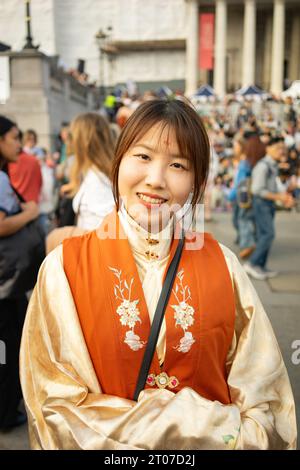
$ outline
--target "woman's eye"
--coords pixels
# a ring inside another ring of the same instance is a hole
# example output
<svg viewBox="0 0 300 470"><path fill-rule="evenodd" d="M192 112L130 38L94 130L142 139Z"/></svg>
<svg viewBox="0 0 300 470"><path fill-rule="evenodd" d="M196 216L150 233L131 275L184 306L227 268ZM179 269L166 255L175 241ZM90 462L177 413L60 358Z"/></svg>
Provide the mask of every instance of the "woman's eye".
<svg viewBox="0 0 300 470"><path fill-rule="evenodd" d="M173 163L172 166L177 169L181 169L186 170L187 168L181 164L179 163Z"/></svg>
<svg viewBox="0 0 300 470"><path fill-rule="evenodd" d="M145 160L143 161L149 160L149 156L145 154L136 154L135 156L142 160Z"/></svg>

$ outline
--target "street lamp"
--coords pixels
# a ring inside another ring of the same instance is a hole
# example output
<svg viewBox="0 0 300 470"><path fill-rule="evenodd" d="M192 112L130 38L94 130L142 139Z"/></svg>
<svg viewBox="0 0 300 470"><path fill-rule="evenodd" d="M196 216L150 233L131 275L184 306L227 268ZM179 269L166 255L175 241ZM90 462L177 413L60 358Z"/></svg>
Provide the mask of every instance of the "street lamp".
<svg viewBox="0 0 300 470"><path fill-rule="evenodd" d="M23 45L23 49L38 49L39 46L34 46L33 42L33 39L31 35L31 23L30 4L30 0L25 0L25 15L26 27L27 31L26 42L24 46Z"/></svg>
<svg viewBox="0 0 300 470"><path fill-rule="evenodd" d="M103 101L105 96L104 81L104 46L106 41L110 36L111 30L112 32L112 27L110 26L106 28L108 29L105 33L101 27L95 36L99 49L100 53L100 70L99 79L100 83L99 87L100 91L100 97L101 101Z"/></svg>

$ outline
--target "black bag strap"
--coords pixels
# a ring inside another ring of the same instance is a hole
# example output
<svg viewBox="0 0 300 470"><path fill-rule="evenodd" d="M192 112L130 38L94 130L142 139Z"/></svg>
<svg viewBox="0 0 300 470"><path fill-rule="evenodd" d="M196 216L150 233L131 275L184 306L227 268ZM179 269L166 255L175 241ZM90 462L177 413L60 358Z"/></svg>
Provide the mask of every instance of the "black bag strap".
<svg viewBox="0 0 300 470"><path fill-rule="evenodd" d="M10 182L11 186L11 187L21 203L25 203L26 202L22 195L17 191L11 183Z"/></svg>
<svg viewBox="0 0 300 470"><path fill-rule="evenodd" d="M147 345L145 351L134 395L134 400L137 401L139 394L144 388L157 342L163 319L165 310L169 299L179 263L184 245L184 233L183 231L175 253L169 266L156 309L153 320Z"/></svg>

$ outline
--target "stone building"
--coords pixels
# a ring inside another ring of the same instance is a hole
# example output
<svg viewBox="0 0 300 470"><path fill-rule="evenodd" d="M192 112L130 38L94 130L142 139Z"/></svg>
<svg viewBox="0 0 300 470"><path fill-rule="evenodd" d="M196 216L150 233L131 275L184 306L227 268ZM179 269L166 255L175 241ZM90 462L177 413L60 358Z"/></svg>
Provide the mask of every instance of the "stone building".
<svg viewBox="0 0 300 470"><path fill-rule="evenodd" d="M39 145L48 149L54 150L55 138L59 132L62 122L68 122L78 114L95 110L99 105L99 98L96 90L82 85L74 78L58 67L55 58L51 58L33 48L19 52L10 51L0 52L0 69L6 64L5 69L9 70L9 84L5 98L1 96L2 88L0 87L0 114L4 114L14 120L23 131L29 128L33 129L39 134ZM1 72L0 74L0 84L1 86Z"/></svg>
<svg viewBox="0 0 300 470"><path fill-rule="evenodd" d="M134 80L142 90L167 85L173 88L185 89L187 93L192 93L200 83L211 83L220 95L246 84L256 84L277 94L282 90L285 82L300 79L300 0L82 0L31 0L33 36L41 51L51 55L59 54L66 67L77 67L79 58L85 60L85 69L91 80L97 80L99 85L112 86ZM0 41L10 44L15 51L21 48L25 38L24 3L19 0L0 0ZM100 30L105 33L100 44L95 37Z"/></svg>

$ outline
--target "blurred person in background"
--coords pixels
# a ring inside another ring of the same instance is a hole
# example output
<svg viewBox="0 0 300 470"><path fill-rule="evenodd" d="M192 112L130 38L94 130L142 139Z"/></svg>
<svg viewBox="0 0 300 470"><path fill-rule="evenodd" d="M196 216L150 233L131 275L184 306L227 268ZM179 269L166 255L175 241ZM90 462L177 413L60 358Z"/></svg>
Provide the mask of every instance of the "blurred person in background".
<svg viewBox="0 0 300 470"><path fill-rule="evenodd" d="M26 202L32 201L39 203L42 185L42 176L40 163L35 156L29 154L23 149L21 149L18 158L17 162L10 162L8 165L8 172L11 183L15 189L19 192ZM22 132L20 131L20 140L22 143Z"/></svg>
<svg viewBox="0 0 300 470"><path fill-rule="evenodd" d="M110 130L108 123L105 118L95 113L86 113L79 116L72 121L70 126L71 138L71 146L74 157L74 161L71 171L70 183L62 187L62 192L70 194L74 196L73 203L73 209L77 218L77 227L87 230L92 230L98 227L104 217L114 208L114 201L111 186L110 176L113 157L114 147Z"/></svg>
<svg viewBox="0 0 300 470"><path fill-rule="evenodd" d="M285 122L292 125L293 126L295 126L297 119L297 114L294 108L294 105L292 97L288 96L290 97L286 97L284 101L284 106L283 110L284 114L283 118L284 122Z"/></svg>
<svg viewBox="0 0 300 470"><path fill-rule="evenodd" d="M224 180L221 175L219 175L215 177L214 184L211 193L211 209L217 212L222 212L227 210L228 208L228 202L226 196L227 191L228 187L227 188L226 183Z"/></svg>
<svg viewBox="0 0 300 470"><path fill-rule="evenodd" d="M278 168L278 174L276 180L278 193L287 193L291 194L292 197L294 197L294 187L292 178L290 172L290 170L285 168ZM277 200L275 201L276 209L282 210L286 210L290 211L291 210L293 206L289 207L285 207L284 203L281 201Z"/></svg>
<svg viewBox="0 0 300 470"><path fill-rule="evenodd" d="M133 114L134 110L135 109L131 108L129 104L123 104L118 110L116 114L116 122L120 128L121 130L125 125L130 116Z"/></svg>
<svg viewBox="0 0 300 470"><path fill-rule="evenodd" d="M298 212L300 212L300 164L299 164L296 170L296 174L291 176L291 188L293 196L295 200L295 205L297 213Z"/></svg>
<svg viewBox="0 0 300 470"><path fill-rule="evenodd" d="M75 220L76 229L66 226L63 230L55 229L49 236L47 240L47 252L51 251L63 238L77 235L86 231L92 230L97 228L107 214L112 211L115 205L113 197L110 178L114 147L111 132L107 120L101 115L94 113L86 113L78 116L71 122L70 129L70 146L73 157L73 162L70 173L70 182L61 187L61 192L66 196L73 199L73 210L76 215Z"/></svg>
<svg viewBox="0 0 300 470"><path fill-rule="evenodd" d="M233 223L237 231L237 238L240 249L239 255L241 259L248 258L255 248L255 230L253 212L250 204L248 208L244 206L239 199L239 189L246 179L250 181L252 168L246 153L246 140L243 138L239 138L234 140L233 150L234 148L234 155L239 161L236 174L234 180L233 185L228 195L228 199L231 201L233 208Z"/></svg>
<svg viewBox="0 0 300 470"><path fill-rule="evenodd" d="M252 131L248 131L246 130L243 135L243 137L245 140L245 151L246 157L251 167L254 168L258 161L262 159L265 155L266 151L266 145L260 138L258 130Z"/></svg>
<svg viewBox="0 0 300 470"><path fill-rule="evenodd" d="M35 155L37 158L41 158L44 156L44 152L42 148L37 145L38 141L38 137L36 132L32 129L29 129L25 131L23 139L23 148L25 152L31 155Z"/></svg>
<svg viewBox="0 0 300 470"><path fill-rule="evenodd" d="M112 93L107 94L105 98L104 103L103 105L106 112L106 115L109 121L109 122L113 122L115 118L117 110L117 99L114 92L110 92Z"/></svg>
<svg viewBox="0 0 300 470"><path fill-rule="evenodd" d="M69 123L65 122L63 122L57 139L56 150L55 154L58 164L60 164L64 163L67 158L67 146L69 134Z"/></svg>
<svg viewBox="0 0 300 470"><path fill-rule="evenodd" d="M267 145L270 140L271 136L271 134L268 128L263 127L260 131L259 135L260 137L261 142L265 145Z"/></svg>
<svg viewBox="0 0 300 470"><path fill-rule="evenodd" d="M293 147L288 150L288 160L287 160L290 166L290 173L291 175L295 175L297 174L297 170L300 162L300 155L295 147Z"/></svg>
<svg viewBox="0 0 300 470"><path fill-rule="evenodd" d="M210 146L210 160L208 177L204 195L204 213L205 221L209 222L212 221L212 192L214 185L214 181L218 174L218 170L219 160L216 152L215 151L214 147Z"/></svg>
<svg viewBox="0 0 300 470"><path fill-rule="evenodd" d="M74 225L75 221L75 215L72 204L73 204L73 197L70 195L61 191L61 187L69 183L70 179L71 169L74 159L70 147L70 127L69 123L63 123L59 134L57 150L54 155L57 162L58 162L55 168L55 175L56 181L55 190L57 194L57 201L55 210L56 218L56 223L58 227L62 227Z"/></svg>
<svg viewBox="0 0 300 470"><path fill-rule="evenodd" d="M278 173L278 163L286 151L283 137L275 135L271 137L266 149L266 156L256 164L252 172L251 190L253 195L253 209L256 231L256 248L250 257L249 262L244 265L246 271L249 275L258 280L264 280L275 276L279 273L270 270L266 267L271 246L275 236L274 220L275 212L275 202L280 200L285 208L293 207L294 201L290 193L279 193L276 180Z"/></svg>
<svg viewBox="0 0 300 470"><path fill-rule="evenodd" d="M0 365L0 430L5 431L22 424L26 421L26 417L18 408L22 396L19 379L19 349L23 324L27 306L27 298L25 294L11 298L0 298L0 339L4 342L6 349L6 363ZM12 163L17 162L21 150L21 146L18 127L15 123L3 116L0 116L0 245L2 237L8 237L14 234L31 221L37 218L39 213L38 206L34 201L24 203L20 203L11 185L7 172L7 166Z"/></svg>

